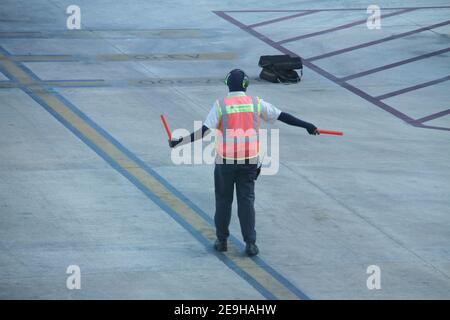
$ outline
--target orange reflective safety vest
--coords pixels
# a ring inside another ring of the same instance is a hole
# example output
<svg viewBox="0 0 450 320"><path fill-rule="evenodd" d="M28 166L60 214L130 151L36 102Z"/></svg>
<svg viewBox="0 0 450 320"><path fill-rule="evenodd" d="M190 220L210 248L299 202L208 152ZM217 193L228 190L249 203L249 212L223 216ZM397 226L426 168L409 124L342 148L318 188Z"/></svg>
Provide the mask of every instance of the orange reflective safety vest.
<svg viewBox="0 0 450 320"><path fill-rule="evenodd" d="M260 98L243 95L241 96L231 96L218 100L219 110L219 124L216 147L218 155L225 159L231 159L240 160L253 158L258 156L259 152L259 138L260 116Z"/></svg>

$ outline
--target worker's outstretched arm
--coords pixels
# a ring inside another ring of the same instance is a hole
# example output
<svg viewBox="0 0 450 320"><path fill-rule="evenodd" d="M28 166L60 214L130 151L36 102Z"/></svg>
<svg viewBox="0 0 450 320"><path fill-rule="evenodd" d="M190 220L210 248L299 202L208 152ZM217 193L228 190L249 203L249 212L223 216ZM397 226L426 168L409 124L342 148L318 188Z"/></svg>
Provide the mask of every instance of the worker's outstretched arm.
<svg viewBox="0 0 450 320"><path fill-rule="evenodd" d="M182 145L190 143L202 138L210 132L208 127L204 125L203 124L202 128L190 134L189 136L183 137L176 139L169 140L169 145L172 149L173 148L178 145Z"/></svg>
<svg viewBox="0 0 450 320"><path fill-rule="evenodd" d="M314 135L318 135L319 133L318 129L313 124L309 123L297 118L294 116L290 114L285 112L281 112L278 118L278 120L287 124L304 128L308 131L309 134Z"/></svg>

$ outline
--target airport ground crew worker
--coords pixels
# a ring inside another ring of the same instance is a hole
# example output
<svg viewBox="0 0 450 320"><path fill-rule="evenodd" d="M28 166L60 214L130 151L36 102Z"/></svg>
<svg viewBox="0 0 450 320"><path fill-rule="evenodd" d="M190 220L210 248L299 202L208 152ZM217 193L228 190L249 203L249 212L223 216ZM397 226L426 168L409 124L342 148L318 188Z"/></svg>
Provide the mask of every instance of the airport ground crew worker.
<svg viewBox="0 0 450 320"><path fill-rule="evenodd" d="M202 127L201 132L195 132L184 138L173 139L168 142L170 147L192 142L208 133L209 129L216 129L219 136L216 145L217 156L214 173L216 211L214 217L217 239L214 245L214 249L220 252L226 251L232 207L234 188L236 184L236 193L238 205L238 215L243 238L246 243L246 255L251 256L257 255L259 250L256 244L255 217L254 201L255 197L254 187L258 172L259 132L260 118L269 122L281 121L287 124L304 128L312 135L320 134L313 124L301 120L285 112L281 111L271 104L259 98L246 95L246 91L249 84L249 77L241 69L234 69L227 75L225 82L230 90L226 98L215 101Z"/></svg>

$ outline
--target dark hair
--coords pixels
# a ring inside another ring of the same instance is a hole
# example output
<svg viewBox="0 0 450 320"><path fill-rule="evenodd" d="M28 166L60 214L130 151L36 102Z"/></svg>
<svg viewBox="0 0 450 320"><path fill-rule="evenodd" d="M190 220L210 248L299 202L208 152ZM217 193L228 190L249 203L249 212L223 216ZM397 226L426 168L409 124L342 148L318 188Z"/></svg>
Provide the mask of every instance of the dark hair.
<svg viewBox="0 0 450 320"><path fill-rule="evenodd" d="M240 69L233 69L233 70L229 72L225 79L225 83L228 87L230 92L231 91L246 91L246 90L249 85L249 79L245 72Z"/></svg>

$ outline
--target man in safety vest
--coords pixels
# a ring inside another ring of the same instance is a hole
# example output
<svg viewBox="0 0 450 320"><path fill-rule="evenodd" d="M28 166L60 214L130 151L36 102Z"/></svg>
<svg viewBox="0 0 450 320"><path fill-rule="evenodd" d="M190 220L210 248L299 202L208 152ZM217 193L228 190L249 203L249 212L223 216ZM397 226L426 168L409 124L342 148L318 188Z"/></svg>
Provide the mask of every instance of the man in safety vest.
<svg viewBox="0 0 450 320"><path fill-rule="evenodd" d="M235 184L238 204L238 214L243 238L246 243L246 255L251 256L257 255L259 250L256 244L255 217L254 202L255 198L254 187L258 172L259 135L260 119L270 122L281 121L287 124L304 128L312 135L320 134L313 124L301 120L285 112L281 111L271 104L259 98L246 95L246 90L249 85L249 78L241 69L234 69L227 75L225 82L229 89L229 93L225 98L215 101L208 115L200 132L194 132L190 136L169 140L170 147L189 143L207 134L209 129L218 129L217 146L217 159L214 172L216 209L214 219L217 239L214 245L215 250L222 252L227 250L227 239L229 235L229 227L231 216L234 188Z"/></svg>

